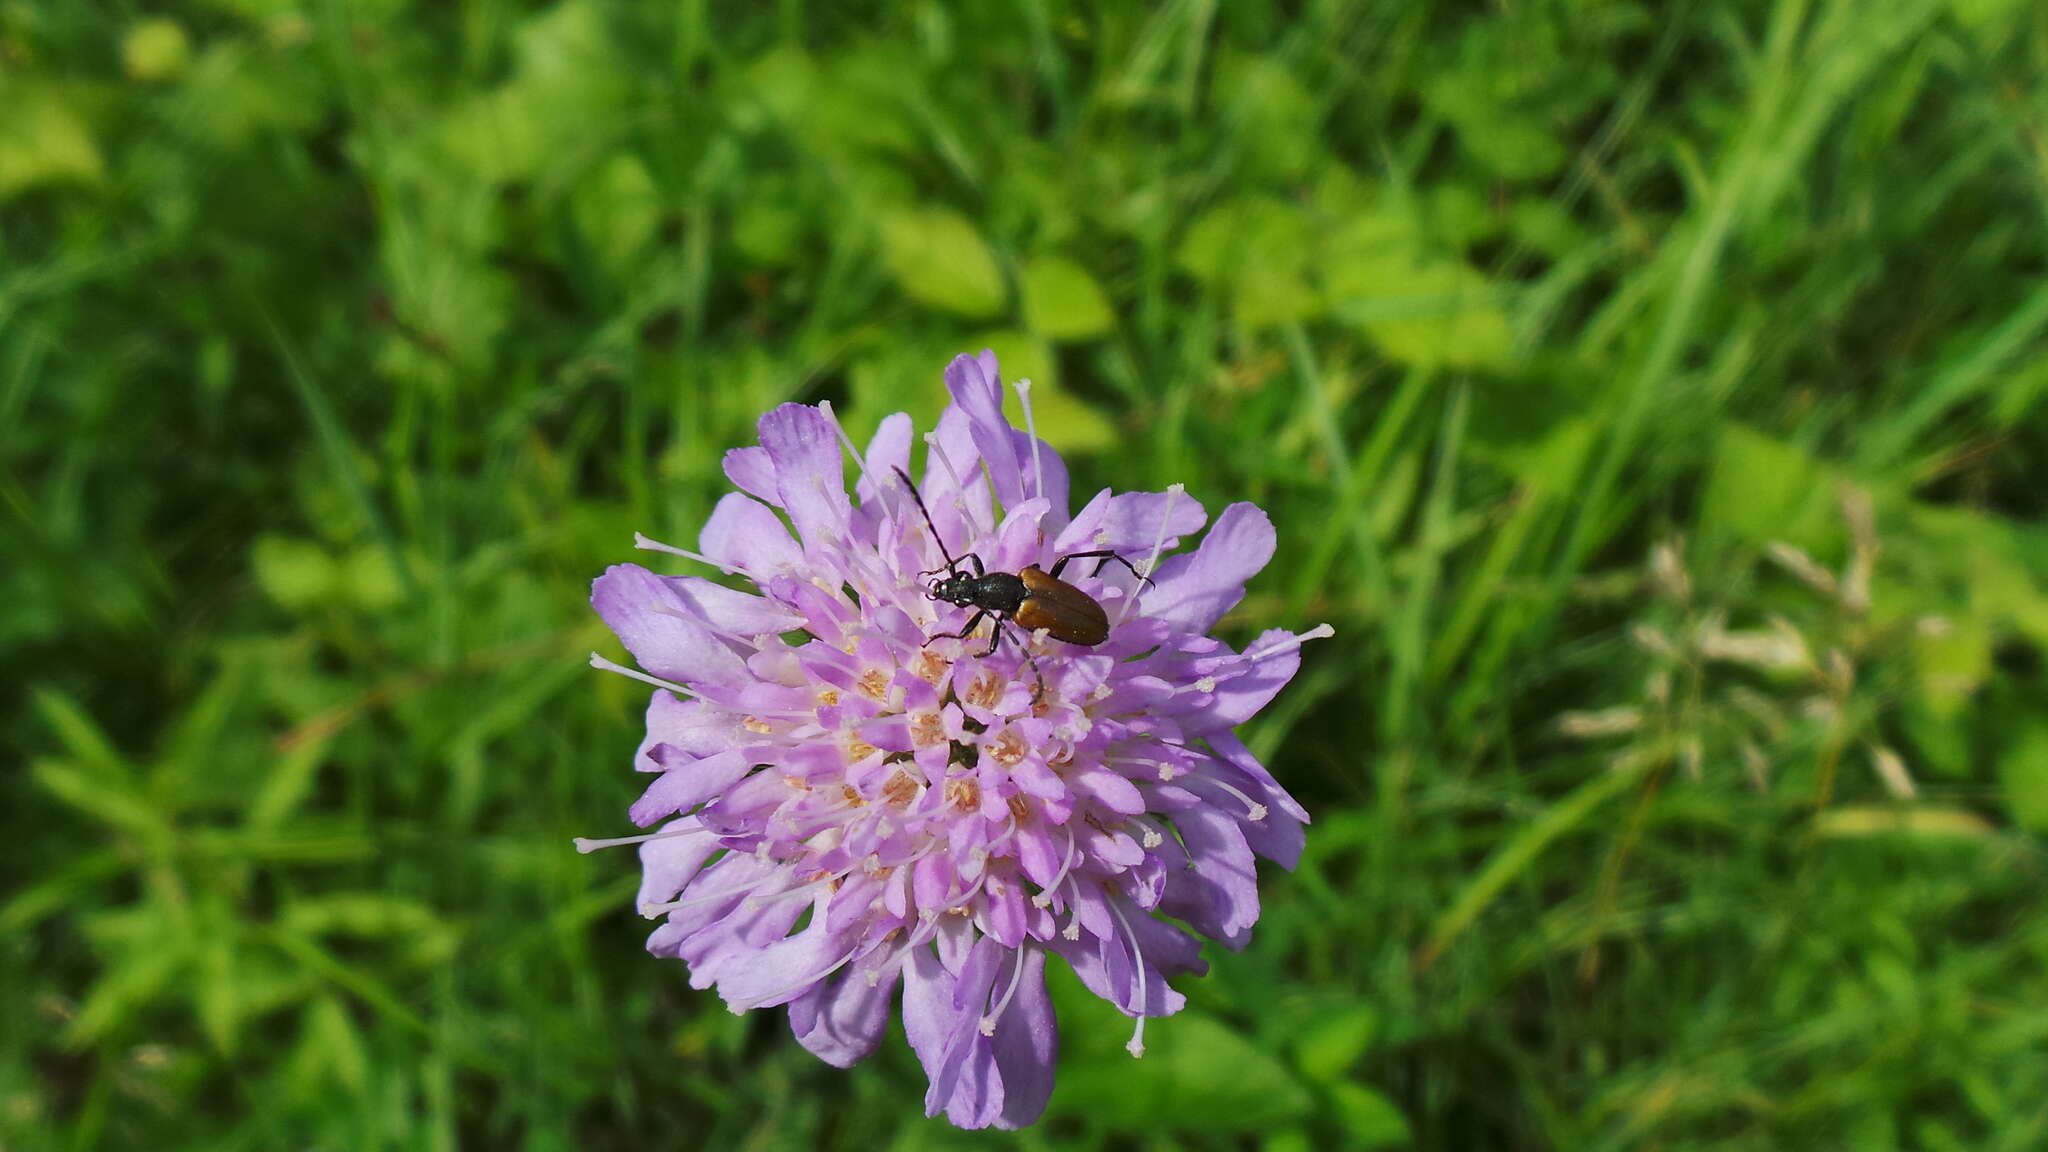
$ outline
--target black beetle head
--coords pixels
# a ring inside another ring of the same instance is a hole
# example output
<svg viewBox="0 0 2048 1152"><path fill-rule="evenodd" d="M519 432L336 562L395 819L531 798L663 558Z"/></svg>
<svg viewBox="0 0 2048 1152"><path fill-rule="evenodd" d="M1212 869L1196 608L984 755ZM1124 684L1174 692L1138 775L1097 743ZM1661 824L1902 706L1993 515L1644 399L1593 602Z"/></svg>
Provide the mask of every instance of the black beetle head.
<svg viewBox="0 0 2048 1152"><path fill-rule="evenodd" d="M966 573L950 572L942 579L934 581L927 591L928 598L957 605L970 605L975 599L975 578Z"/></svg>

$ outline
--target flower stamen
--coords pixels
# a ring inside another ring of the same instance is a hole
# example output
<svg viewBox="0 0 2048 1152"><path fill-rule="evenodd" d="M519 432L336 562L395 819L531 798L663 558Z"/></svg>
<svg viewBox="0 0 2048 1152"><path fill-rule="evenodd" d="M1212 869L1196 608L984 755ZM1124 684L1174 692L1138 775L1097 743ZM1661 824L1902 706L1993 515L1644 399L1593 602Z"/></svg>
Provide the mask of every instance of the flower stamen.
<svg viewBox="0 0 2048 1152"><path fill-rule="evenodd" d="M1024 947L1020 946L1013 951L1013 968L1008 985L1000 999L988 1013L980 1018L977 1028L984 1037L993 1037L999 1020L1007 1009L1020 984L1024 965Z"/></svg>
<svg viewBox="0 0 2048 1152"><path fill-rule="evenodd" d="M711 832L706 828L694 825L686 828L671 829L640 835L603 839L579 837L573 838L572 842L580 854L587 854L605 848L656 841Z"/></svg>
<svg viewBox="0 0 2048 1152"><path fill-rule="evenodd" d="M1021 378L1012 385L1018 394L1026 426L1026 430L1031 446L1031 455L1034 483L1034 495L1041 498L1045 495L1044 475L1040 455L1040 442L1036 432L1030 393L1032 385L1031 379Z"/></svg>
<svg viewBox="0 0 2048 1152"><path fill-rule="evenodd" d="M1140 943L1114 898L1110 896L1105 902L1127 937L1131 946L1135 988L1135 1030L1125 1049L1135 1058L1142 1058L1145 1052L1143 1036L1148 1005L1149 986Z"/></svg>

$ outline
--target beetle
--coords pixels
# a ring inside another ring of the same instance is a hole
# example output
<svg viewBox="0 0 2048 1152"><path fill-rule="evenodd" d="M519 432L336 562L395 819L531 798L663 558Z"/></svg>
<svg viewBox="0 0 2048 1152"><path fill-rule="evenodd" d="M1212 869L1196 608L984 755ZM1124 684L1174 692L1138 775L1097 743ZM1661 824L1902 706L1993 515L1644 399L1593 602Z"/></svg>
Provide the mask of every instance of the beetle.
<svg viewBox="0 0 2048 1152"><path fill-rule="evenodd" d="M947 561L945 567L920 573L921 577L945 574L926 588L927 598L977 610L959 632L929 636L927 643L944 638L967 639L985 618L994 617L990 642L980 655L991 655L1001 642L1005 621L1032 631L1042 630L1055 639L1087 648L1106 641L1111 627L1105 610L1094 598L1060 578L1067 565L1074 560L1097 559L1096 572L1112 561L1124 564L1141 582L1152 583L1148 576L1111 548L1072 553L1056 560L1049 572L1033 564L1016 573L988 572L975 552L956 558L947 550L919 492L901 467L894 470L923 514L934 541ZM972 574L961 570L961 565L972 565Z"/></svg>

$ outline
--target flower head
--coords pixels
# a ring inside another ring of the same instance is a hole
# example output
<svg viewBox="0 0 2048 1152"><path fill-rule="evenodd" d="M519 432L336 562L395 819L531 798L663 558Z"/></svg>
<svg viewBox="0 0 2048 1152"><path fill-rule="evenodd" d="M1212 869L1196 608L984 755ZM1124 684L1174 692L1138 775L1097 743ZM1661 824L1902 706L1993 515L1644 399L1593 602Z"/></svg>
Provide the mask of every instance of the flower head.
<svg viewBox="0 0 2048 1152"><path fill-rule="evenodd" d="M827 406L781 405L759 421L760 445L728 452L724 471L740 490L719 501L693 553L642 539L642 546L687 556L751 583L755 591L619 564L594 582L593 604L642 669L595 663L656 684L636 767L654 777L630 815L652 835L578 844L641 843L640 911L661 920L648 949L686 961L694 988L715 987L734 1012L786 1004L797 1039L827 1062L848 1067L876 1049L900 984L905 1032L932 1080L926 1109L964 1127L1028 1125L1051 1091L1057 1034L1042 974L1049 952L1068 962L1087 987L1138 1021L1130 1049L1142 1055L1143 1021L1183 1007L1167 976L1202 970L1197 934L1241 948L1259 914L1254 855L1294 865L1308 816L1232 733L1294 676L1301 641L1329 633L1268 631L1240 652L1206 635L1274 551L1269 520L1248 502L1226 507L1193 551L1174 551L1206 522L1203 508L1177 486L1162 493L1101 493L1070 516L1064 463L1048 444L1007 424L992 353L949 366L951 403L930 435L918 500L898 475L910 472L914 430L906 414L887 417L863 454L853 449ZM1102 606L1109 634L1091 647L1024 630L1000 611L962 638L976 609L935 599L933 585L978 563L989 573L1049 572L1062 556L1108 549L1135 567L1080 559L1059 578ZM846 492L843 446L859 470L855 493Z"/></svg>

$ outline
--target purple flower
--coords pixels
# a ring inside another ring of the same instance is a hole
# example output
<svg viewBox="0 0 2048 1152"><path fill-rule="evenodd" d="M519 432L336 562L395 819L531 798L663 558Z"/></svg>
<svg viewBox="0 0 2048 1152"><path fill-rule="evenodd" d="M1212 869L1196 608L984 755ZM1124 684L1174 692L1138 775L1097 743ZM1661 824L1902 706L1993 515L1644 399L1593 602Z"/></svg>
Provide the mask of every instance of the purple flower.
<svg viewBox="0 0 2048 1152"><path fill-rule="evenodd" d="M943 552L896 470L910 470L913 430L906 414L888 416L863 454L853 449L827 406L782 405L760 419L758 445L728 452L724 471L739 489L716 505L694 553L643 539L640 546L687 556L750 582L756 591L619 564L594 581L592 603L644 671L592 662L656 685L636 766L653 777L630 817L653 834L577 845L642 844L641 913L662 920L647 947L687 963L693 988L716 987L734 1012L786 1004L797 1039L827 1062L848 1067L876 1049L900 983L905 1031L932 1081L925 1107L962 1127L1021 1127L1038 1118L1051 1092L1057 1033L1042 975L1048 952L1065 959L1088 988L1138 1020L1129 1050L1141 1056L1144 1020L1184 1006L1168 975L1203 970L1196 933L1241 948L1259 914L1254 855L1294 866L1308 816L1232 733L1296 673L1301 641L1331 633L1267 631L1240 653L1206 634L1274 552L1269 519L1248 502L1227 506L1192 552L1173 551L1204 526L1205 510L1184 492L1099 494L1070 517L1065 466L1051 447L1006 423L994 354L956 358L945 376L953 400L931 435L920 491L948 551L1011 574L1071 553L1113 548L1152 577L1145 585L1119 565L1079 560L1062 578L1101 603L1112 625L1106 642L1085 648L1003 623L1006 638L989 652L987 622L969 638L930 638L963 629L972 612L930 597ZM854 495L846 492L842 445L860 471Z"/></svg>

